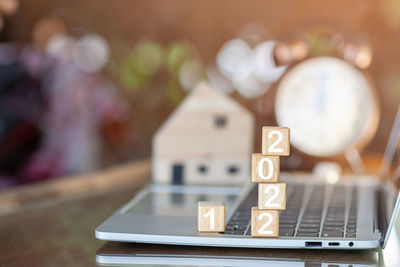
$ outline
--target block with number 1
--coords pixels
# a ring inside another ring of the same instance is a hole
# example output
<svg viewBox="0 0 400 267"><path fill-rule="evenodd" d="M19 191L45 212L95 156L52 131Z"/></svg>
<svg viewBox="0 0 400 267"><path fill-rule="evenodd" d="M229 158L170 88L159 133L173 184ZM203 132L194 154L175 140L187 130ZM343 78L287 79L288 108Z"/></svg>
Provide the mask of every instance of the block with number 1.
<svg viewBox="0 0 400 267"><path fill-rule="evenodd" d="M198 204L198 232L225 232L225 202L199 201Z"/></svg>
<svg viewBox="0 0 400 267"><path fill-rule="evenodd" d="M290 153L290 132L289 128L285 127L262 127L262 154L272 156L288 156Z"/></svg>

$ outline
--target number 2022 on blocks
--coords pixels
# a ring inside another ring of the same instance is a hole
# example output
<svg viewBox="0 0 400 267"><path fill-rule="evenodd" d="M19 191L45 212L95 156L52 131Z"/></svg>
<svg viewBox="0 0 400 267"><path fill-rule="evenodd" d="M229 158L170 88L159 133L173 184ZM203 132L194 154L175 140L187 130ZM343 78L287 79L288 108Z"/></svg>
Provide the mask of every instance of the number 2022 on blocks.
<svg viewBox="0 0 400 267"><path fill-rule="evenodd" d="M253 207L251 213L251 235L254 237L279 237L279 210L286 210L286 183L279 183L280 163L280 156L288 156L290 153L290 132L289 128L279 127L263 127L262 132L262 154L252 154L252 181L258 183L258 207Z"/></svg>

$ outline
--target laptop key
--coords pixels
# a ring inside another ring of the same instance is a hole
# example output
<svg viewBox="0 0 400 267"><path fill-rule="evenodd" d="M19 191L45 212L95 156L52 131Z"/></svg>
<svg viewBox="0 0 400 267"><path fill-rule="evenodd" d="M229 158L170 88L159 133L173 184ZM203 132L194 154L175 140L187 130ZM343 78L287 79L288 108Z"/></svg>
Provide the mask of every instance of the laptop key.
<svg viewBox="0 0 400 267"><path fill-rule="evenodd" d="M296 219L298 218L298 214L297 213L295 214L281 214L280 217L282 219Z"/></svg>
<svg viewBox="0 0 400 267"><path fill-rule="evenodd" d="M325 231L343 231L344 228L342 227L324 226L323 229Z"/></svg>
<svg viewBox="0 0 400 267"><path fill-rule="evenodd" d="M279 226L279 228L281 228L294 229L296 226L296 224L290 224L280 223Z"/></svg>
<svg viewBox="0 0 400 267"><path fill-rule="evenodd" d="M299 231L296 235L296 237L318 237L318 233L301 232L300 233Z"/></svg>
<svg viewBox="0 0 400 267"><path fill-rule="evenodd" d="M231 224L237 224L245 222L249 222L250 220L250 218L246 216L246 218L231 218L230 221Z"/></svg>
<svg viewBox="0 0 400 267"><path fill-rule="evenodd" d="M344 225L344 223L342 222L326 222L325 221L324 226L330 226L343 227Z"/></svg>
<svg viewBox="0 0 400 267"><path fill-rule="evenodd" d="M312 214L304 214L303 216L303 220L321 220L322 217L321 214L314 213Z"/></svg>
<svg viewBox="0 0 400 267"><path fill-rule="evenodd" d="M229 224L225 227L225 229L230 230L238 231L239 230L245 230L247 227L247 225L230 224Z"/></svg>
<svg viewBox="0 0 400 267"><path fill-rule="evenodd" d="M314 222L315 224L315 222L320 223L321 221L321 217L309 217L303 216L302 221L303 222L312 222L310 223Z"/></svg>
<svg viewBox="0 0 400 267"><path fill-rule="evenodd" d="M319 228L320 224L303 223L302 223L300 225L301 228Z"/></svg>
<svg viewBox="0 0 400 267"><path fill-rule="evenodd" d="M297 219L298 215L297 211L296 213L281 213L280 216L281 219Z"/></svg>
<svg viewBox="0 0 400 267"><path fill-rule="evenodd" d="M344 218L330 217L328 217L324 220L327 222L339 223L343 223L344 222Z"/></svg>
<svg viewBox="0 0 400 267"><path fill-rule="evenodd" d="M280 219L280 223L289 224L296 224L297 222L297 220L284 220Z"/></svg>
<svg viewBox="0 0 400 267"><path fill-rule="evenodd" d="M249 221L249 216L235 216L231 218L232 223L234 221L236 222Z"/></svg>
<svg viewBox="0 0 400 267"><path fill-rule="evenodd" d="M341 231L323 231L321 235L321 237L343 237L343 232Z"/></svg>
<svg viewBox="0 0 400 267"><path fill-rule="evenodd" d="M354 233L357 231L354 229L347 229L347 231L345 232L350 233Z"/></svg>
<svg viewBox="0 0 400 267"><path fill-rule="evenodd" d="M336 216L332 217L327 217L325 218L325 222L330 223L344 223L345 221L345 219L343 215L339 216L334 215Z"/></svg>
<svg viewBox="0 0 400 267"><path fill-rule="evenodd" d="M298 232L319 232L319 228L300 228L299 227Z"/></svg>
<svg viewBox="0 0 400 267"><path fill-rule="evenodd" d="M299 211L297 210L289 211L291 210L286 210L282 212L280 216L281 217L293 218L297 218L298 214L299 216Z"/></svg>
<svg viewBox="0 0 400 267"><path fill-rule="evenodd" d="M356 238L356 234L346 234L346 238Z"/></svg>
<svg viewBox="0 0 400 267"><path fill-rule="evenodd" d="M279 236L293 236L294 232L294 229L279 229Z"/></svg>
<svg viewBox="0 0 400 267"><path fill-rule="evenodd" d="M321 219L306 219L304 218L300 221L303 223L318 223L318 225L321 221Z"/></svg>

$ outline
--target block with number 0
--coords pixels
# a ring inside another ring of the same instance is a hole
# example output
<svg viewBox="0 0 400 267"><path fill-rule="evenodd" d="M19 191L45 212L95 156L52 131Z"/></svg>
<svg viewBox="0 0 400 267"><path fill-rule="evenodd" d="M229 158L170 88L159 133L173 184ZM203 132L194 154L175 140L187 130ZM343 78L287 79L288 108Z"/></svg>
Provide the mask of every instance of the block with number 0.
<svg viewBox="0 0 400 267"><path fill-rule="evenodd" d="M259 153L253 153L252 156L252 167L251 176L252 182L265 183L272 183L277 182L279 178L280 166L280 160L279 156L265 156Z"/></svg>
<svg viewBox="0 0 400 267"><path fill-rule="evenodd" d="M279 237L279 210L262 210L255 208L257 207L252 207L251 213L251 233L252 237Z"/></svg>
<svg viewBox="0 0 400 267"><path fill-rule="evenodd" d="M262 155L287 156L290 154L290 132L289 128L283 127L262 127Z"/></svg>
<svg viewBox="0 0 400 267"><path fill-rule="evenodd" d="M198 204L198 232L225 232L225 202L199 201Z"/></svg>
<svg viewBox="0 0 400 267"><path fill-rule="evenodd" d="M258 209L270 209L285 210L286 208L286 183L259 183L258 186Z"/></svg>

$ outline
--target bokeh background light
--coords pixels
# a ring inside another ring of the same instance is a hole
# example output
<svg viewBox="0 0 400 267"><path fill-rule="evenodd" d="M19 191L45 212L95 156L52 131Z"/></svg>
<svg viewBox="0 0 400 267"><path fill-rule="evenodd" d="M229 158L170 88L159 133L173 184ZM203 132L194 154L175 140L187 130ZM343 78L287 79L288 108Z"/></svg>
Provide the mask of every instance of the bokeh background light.
<svg viewBox="0 0 400 267"><path fill-rule="evenodd" d="M45 98L37 103L43 109L34 122L35 130L29 133L32 140L37 138L37 145L32 147L16 146L21 159L18 173L5 166L0 176L5 177L4 186L88 171L140 158L148 158L151 154L151 139L156 130L200 80L208 80L215 89L227 94L248 108L256 116L257 126L275 124L274 101L276 84L288 68L284 60L302 60L305 56L332 55L340 57L364 70L375 85L381 108L382 116L377 135L366 149L366 153L380 153L384 147L400 96L400 0L366 1L319 1L315 0L266 2L261 0L239 1L189 1L177 0L167 2L128 0L115 1L97 0L78 1L54 0L18 1L0 1L0 26L1 32L0 63L8 68L11 61L26 70L25 76L38 82L37 91ZM82 149L81 156L71 157L72 147L66 144L75 143ZM55 170L43 168L44 162L49 158L55 159ZM293 167L303 164L295 154L292 159ZM61 135L62 125L71 130L70 134ZM80 168L79 161L88 163L92 168ZM275 64L274 52L282 60L280 65ZM12 123L26 121L26 116L21 116ZM63 102L80 104L63 106ZM3 151L3 158L11 155ZM258 132L255 140L260 140Z"/></svg>

